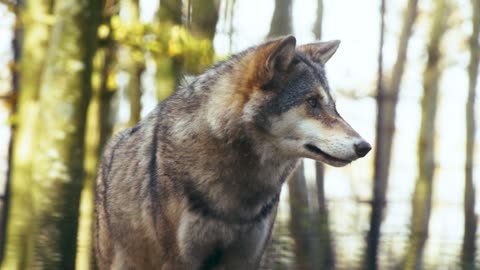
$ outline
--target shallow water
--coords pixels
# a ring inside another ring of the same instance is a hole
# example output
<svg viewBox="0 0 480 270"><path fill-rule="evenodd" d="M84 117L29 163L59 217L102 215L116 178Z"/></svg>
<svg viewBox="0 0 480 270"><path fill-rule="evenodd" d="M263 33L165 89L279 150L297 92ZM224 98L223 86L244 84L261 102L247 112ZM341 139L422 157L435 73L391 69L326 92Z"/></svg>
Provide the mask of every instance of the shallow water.
<svg viewBox="0 0 480 270"><path fill-rule="evenodd" d="M331 198L327 201L329 218L329 227L332 238L331 245L334 251L334 266L322 265L316 267L320 269L375 269L366 263L367 237L370 226L370 216L372 205L355 197L336 197L331 194ZM480 269L480 257L477 253L475 262L476 268L463 268L462 256L463 230L464 223L462 202L449 202L445 199L440 202L434 195L429 225L429 232L423 250L415 253L420 257L420 263L416 269ZM407 200L393 200L387 202L379 236L379 247L376 253L377 269L410 269L403 266L408 248L411 243L410 228L411 202ZM262 269L304 269L295 265L295 242L289 229L288 198L283 196L271 245L268 251L268 265ZM318 238L318 234L310 233L311 240L319 245L330 244ZM311 209L311 216L317 215L316 209ZM477 236L475 242L478 247L480 242Z"/></svg>

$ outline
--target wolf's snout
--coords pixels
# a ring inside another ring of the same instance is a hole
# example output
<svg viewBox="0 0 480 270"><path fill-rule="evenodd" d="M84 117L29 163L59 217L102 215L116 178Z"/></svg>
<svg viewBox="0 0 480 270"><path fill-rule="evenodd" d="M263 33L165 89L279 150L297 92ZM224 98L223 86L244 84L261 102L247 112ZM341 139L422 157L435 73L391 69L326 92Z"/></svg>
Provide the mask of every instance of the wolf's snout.
<svg viewBox="0 0 480 270"><path fill-rule="evenodd" d="M368 142L364 141L361 141L361 142L354 145L354 148L356 153L359 157L363 157L370 151L372 147L371 146Z"/></svg>

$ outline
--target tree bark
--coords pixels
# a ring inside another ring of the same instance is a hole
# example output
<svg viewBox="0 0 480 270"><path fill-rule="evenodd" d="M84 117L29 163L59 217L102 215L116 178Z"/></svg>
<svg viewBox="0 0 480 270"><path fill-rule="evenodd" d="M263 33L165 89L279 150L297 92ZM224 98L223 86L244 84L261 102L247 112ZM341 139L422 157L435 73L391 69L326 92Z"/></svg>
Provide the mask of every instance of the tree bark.
<svg viewBox="0 0 480 270"><path fill-rule="evenodd" d="M270 30L267 36L268 38L272 38L292 33L293 30L292 25L292 0L275 0L275 7L273 16L271 21Z"/></svg>
<svg viewBox="0 0 480 270"><path fill-rule="evenodd" d="M405 19L403 23L396 60L393 70L391 82L382 92L377 94L377 119L376 138L375 157L374 180L374 203L385 203L385 196L388 182L391 154L395 126L396 112L396 106L400 88L401 81L405 65L409 40L413 30L413 26L417 15L417 6L418 0L409 0L407 6L405 14Z"/></svg>
<svg viewBox="0 0 480 270"><path fill-rule="evenodd" d="M6 236L6 225L8 213L9 192L10 180L12 166L13 138L15 130L14 124L10 126L11 133L8 139L8 146L6 150L7 167L5 175L4 182L0 183L2 185L0 195L0 265L3 262ZM1 93L1 95L5 94L5 96L0 97L0 103L3 103L3 98L7 99L6 105L11 109L6 113L10 116L16 113L17 97L19 90L19 82L18 84L19 74L17 69L11 69L11 88L5 93ZM11 40L13 56L13 61L15 64L19 62L21 50L22 28L17 26L14 30L14 34L12 40ZM23 8L23 3L17 2L13 8L17 23L19 21L20 9Z"/></svg>
<svg viewBox="0 0 480 270"><path fill-rule="evenodd" d="M297 269L308 269L312 268L313 257L310 255L313 245L311 225L311 217L309 212L308 195L304 173L303 161L293 174L291 178L288 182L289 192L290 216L290 230L295 243L295 258ZM276 0L274 13L271 22L270 31L267 38L272 38L292 33L292 0Z"/></svg>
<svg viewBox="0 0 480 270"><path fill-rule="evenodd" d="M110 106L109 100L103 98L107 93L105 88L94 88L93 95L88 108L86 133L85 140L85 154L84 163L85 179L83 185L81 196L80 213L80 219L78 237L78 243L76 267L75 269L79 270L83 269L85 270L94 269L93 239L92 237L94 206L94 190L97 167L102 147L103 147L105 142L104 138L108 137L111 132L112 125L109 120L110 113L108 109ZM104 48L96 54L101 58L110 53ZM102 65L109 65L105 61ZM102 107L107 106L106 110ZM105 128L106 125L110 128Z"/></svg>
<svg viewBox="0 0 480 270"><path fill-rule="evenodd" d="M130 116L128 126L134 126L139 122L141 118L141 113L142 107L141 103L142 89L141 76L145 68L142 63L134 62L136 60L130 59L131 63L129 63L128 71L129 75L129 81L127 90L129 99L130 109Z"/></svg>
<svg viewBox="0 0 480 270"><path fill-rule="evenodd" d="M316 176L317 192L317 196L319 207L318 217L316 217L319 221L315 221L317 229L315 237L316 237L315 242L317 242L318 247L315 245L313 245L313 250L318 249L317 254L313 257L316 264L318 264L314 269L335 269L335 256L333 238L331 234L330 228L328 206L327 206L324 188L324 165L318 162L316 164Z"/></svg>
<svg viewBox="0 0 480 270"><path fill-rule="evenodd" d="M41 82L41 75L44 69L50 32L50 27L52 7L52 0L38 0L36 1L28 1L24 9L20 11L21 26L23 30L23 36L20 66L19 92L16 115L17 119L13 141L11 177L8 190L9 196L5 252L2 264L2 269L25 269L29 256L31 228L32 217L31 192L30 188L32 183L31 176L33 152L33 146L35 135L35 125L36 121L39 86Z"/></svg>
<svg viewBox="0 0 480 270"><path fill-rule="evenodd" d="M205 48L205 55L204 60L196 61L192 62L187 56L184 56L184 71L194 74L198 73L201 69L203 65L207 66L213 63L215 55L213 44L213 40L216 32L216 27L219 15L219 2L216 0L198 0L189 2L191 5L191 22L190 33L195 39L204 41L208 44Z"/></svg>
<svg viewBox="0 0 480 270"><path fill-rule="evenodd" d="M128 124L130 126L137 124L141 118L141 108L142 110L141 101L142 91L141 76L145 68L144 58L143 53L136 52L137 49L130 46L126 45L122 48L127 56L122 58L122 68L128 73L129 77L127 88L128 98L129 96L130 112L130 116ZM121 0L120 2L122 10L127 14L126 23L132 26L140 24L140 19L139 0Z"/></svg>
<svg viewBox="0 0 480 270"><path fill-rule="evenodd" d="M435 124L437 108L438 93L440 78L442 73L441 60L441 50L440 46L443 35L447 28L446 21L449 12L447 0L436 0L435 5L435 11L431 28L430 37L428 47L428 57L423 79L423 87L424 91L421 104L422 110L422 114L420 132L418 143L418 166L419 174L417 179L413 196L412 207L411 230L410 243L407 252L404 270L417 269L421 269L422 256L425 242L428 236L428 228L431 209L431 202L435 164Z"/></svg>
<svg viewBox="0 0 480 270"><path fill-rule="evenodd" d="M116 51L116 45L109 35L100 41L101 45L97 51L93 61L93 73L92 78L93 90L93 94L88 107L85 140L85 151L84 166L85 178L81 194L78 236L78 244L75 269L80 270L86 270L95 269L96 265L93 249L94 245L93 229L94 211L94 189L98 162L100 157L101 151L112 131L113 126L111 114L111 101L116 89L110 89L108 82L110 76L112 76ZM109 23L112 14L107 13L103 15L103 25L110 27Z"/></svg>
<svg viewBox="0 0 480 270"><path fill-rule="evenodd" d="M169 22L173 24L178 24L178 25L182 23L182 1L180 0L161 0L159 9L157 13L157 16L160 22Z"/></svg>
<svg viewBox="0 0 480 270"><path fill-rule="evenodd" d="M218 12L219 8L218 5L218 1L214 0L196 0L191 2L192 6L191 23L191 31L193 35L198 38L205 38L212 41L215 35L216 30L216 26L218 19Z"/></svg>
<svg viewBox="0 0 480 270"><path fill-rule="evenodd" d="M33 180L32 186L33 190L32 194L34 209L33 236L33 260L28 268L41 269L74 269L75 263L80 192L82 187L85 125L87 107L91 92L90 82L92 69L91 62L95 47L96 33L102 3L97 0L65 0L56 2L55 9L55 20L49 45L48 56L40 88L39 112L36 149L32 170Z"/></svg>
<svg viewBox="0 0 480 270"><path fill-rule="evenodd" d="M372 208L371 225L367 241L372 241L367 248L366 261L366 267L371 266L376 268L376 253L378 250L378 240L380 231L381 221L383 217L383 209L386 204L386 194L388 183L391 156L394 132L395 130L396 106L405 66L409 41L417 15L417 10L418 0L409 0L406 8L401 32L396 60L394 65L390 83L384 86L379 88L376 99L377 105L376 143L375 144L374 179L373 196L372 205L377 208Z"/></svg>
<svg viewBox="0 0 480 270"><path fill-rule="evenodd" d="M477 85L477 78L479 71L480 49L479 39L480 25L480 0L472 0L473 13L472 22L472 34L469 41L470 45L470 62L468 68L469 85L468 96L466 107L466 153L465 176L464 207L465 222L464 225L464 235L462 249L462 255L463 269L467 270L475 269L476 238L477 224L477 216L475 212L475 187L473 177L474 151L474 143L476 131L475 106L476 98L475 93Z"/></svg>
<svg viewBox="0 0 480 270"><path fill-rule="evenodd" d="M229 17L228 18L228 31L227 29L229 44L229 51L228 49L229 54L231 54L233 50L233 40L234 28L234 24L233 26L235 11L234 13L236 2L236 0L228 0L227 3L226 11L226 15L225 18ZM227 14L228 12L228 16Z"/></svg>
<svg viewBox="0 0 480 270"><path fill-rule="evenodd" d="M365 255L364 269L375 270L378 268L377 261L378 250L380 235L380 230L385 202L386 182L382 183L376 181L374 185L373 192L372 209L370 217L370 228L367 237L367 247ZM380 35L377 74L377 96L384 96L385 88L384 89L383 70L383 53L385 30L385 23L386 1L382 0L380 2Z"/></svg>
<svg viewBox="0 0 480 270"><path fill-rule="evenodd" d="M182 72L182 61L180 57L170 57L163 55L156 59L157 73L156 71L157 97L158 101L162 101L173 93L180 80ZM174 25L182 25L182 0L161 0L158 12L157 13L157 23L167 31Z"/></svg>
<svg viewBox="0 0 480 270"><path fill-rule="evenodd" d="M312 31L314 35L317 40L321 40L322 36L322 25L323 21L324 7L323 0L318 0L317 3L316 20L313 27Z"/></svg>
<svg viewBox="0 0 480 270"><path fill-rule="evenodd" d="M319 210L318 217L314 218L316 225L316 229L315 236L318 247L314 247L318 249L315 262L316 263L315 268L330 269L334 269L335 265L335 258L332 238L329 226L329 215L326 201L324 185L324 174L325 168L324 164L320 162L315 163L316 174L317 198ZM321 41L322 35L322 30L324 7L323 0L318 0L317 3L316 20L312 29L316 39Z"/></svg>
<svg viewBox="0 0 480 270"><path fill-rule="evenodd" d="M322 209L326 209L325 201L324 186L324 171L325 169L323 163L319 162L316 162L316 177L318 200L319 208L322 212ZM321 40L322 36L322 31L323 9L323 0L317 0L317 15L316 20L313 27L313 32L317 40Z"/></svg>
<svg viewBox="0 0 480 270"><path fill-rule="evenodd" d="M295 251L296 269L313 269L312 258L310 253L312 249L311 241L310 239L312 235L311 228L311 220L309 210L308 196L305 176L304 175L304 167L302 162L288 182L290 210L290 228L295 244Z"/></svg>
<svg viewBox="0 0 480 270"><path fill-rule="evenodd" d="M6 232L8 211L9 197L10 181L12 166L13 138L15 134L15 125L10 125L10 136L3 139L8 139L8 145L6 149L0 151L5 151L6 159L7 166L4 181L1 181L0 194L0 266L3 261L5 250ZM11 85L11 89L5 89L8 91L1 93L0 102L1 105L6 105L9 109L7 113L10 117L16 113L17 103L17 97L19 89L18 84L18 69L12 68L10 71L12 76ZM14 28L12 41L13 63L19 63L20 61L21 42L23 29L18 26ZM16 17L16 21L19 22L20 10L23 7L23 3L17 2L12 9ZM5 104L2 103L6 100Z"/></svg>

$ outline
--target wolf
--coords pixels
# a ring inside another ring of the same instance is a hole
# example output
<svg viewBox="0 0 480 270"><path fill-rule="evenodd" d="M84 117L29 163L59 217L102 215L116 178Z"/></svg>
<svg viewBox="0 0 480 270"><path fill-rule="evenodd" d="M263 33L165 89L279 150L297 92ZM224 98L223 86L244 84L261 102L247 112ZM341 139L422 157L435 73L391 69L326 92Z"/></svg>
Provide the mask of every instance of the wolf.
<svg viewBox="0 0 480 270"><path fill-rule="evenodd" d="M368 153L372 147L338 113L326 78L324 65L336 51L340 42L336 40L296 46L295 36L286 36L249 48L212 67L186 85L180 86L174 94L160 104L139 124L121 132L112 139L104 150L96 184L96 255L99 269L144 269L179 270L222 269L226 270L257 269L272 230L282 185L302 158L309 158L334 166L344 166Z"/></svg>

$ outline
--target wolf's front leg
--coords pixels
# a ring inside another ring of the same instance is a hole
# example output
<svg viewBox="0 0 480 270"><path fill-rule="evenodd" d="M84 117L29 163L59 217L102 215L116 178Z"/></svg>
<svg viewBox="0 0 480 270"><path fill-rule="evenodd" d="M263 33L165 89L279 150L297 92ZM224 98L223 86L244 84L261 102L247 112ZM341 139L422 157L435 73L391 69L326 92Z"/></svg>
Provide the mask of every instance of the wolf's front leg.
<svg viewBox="0 0 480 270"><path fill-rule="evenodd" d="M187 269L231 270L257 269L263 254L267 242L270 236L273 224L276 214L276 208L271 213L262 220L248 225L237 225L225 223L221 221L214 221L197 214L187 212L182 216L181 223L178 232L179 248L182 260L187 265Z"/></svg>
<svg viewBox="0 0 480 270"><path fill-rule="evenodd" d="M270 215L241 234L237 240L225 251L225 255L221 264L225 269L232 270L253 269L257 269L271 235L272 229L276 214L276 208Z"/></svg>
<svg viewBox="0 0 480 270"><path fill-rule="evenodd" d="M230 229L219 222L205 217L200 214L187 211L182 214L179 228L177 232L178 245L180 258L186 266L186 269L198 270L196 269L217 269L213 267L218 267L218 253L225 244L226 243L230 242L233 237Z"/></svg>

